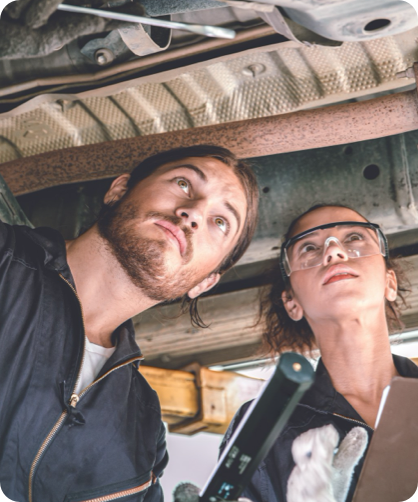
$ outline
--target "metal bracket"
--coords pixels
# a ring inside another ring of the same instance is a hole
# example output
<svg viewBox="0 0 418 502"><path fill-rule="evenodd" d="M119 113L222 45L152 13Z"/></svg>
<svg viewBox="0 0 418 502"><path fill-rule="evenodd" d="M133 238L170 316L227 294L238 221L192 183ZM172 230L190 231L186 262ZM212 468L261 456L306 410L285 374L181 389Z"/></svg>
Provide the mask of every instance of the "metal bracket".
<svg viewBox="0 0 418 502"><path fill-rule="evenodd" d="M309 30L286 18L281 13L277 6L272 12L258 12L259 15L263 20L274 28L276 32L282 35L288 39L299 44L311 46L313 45L334 46L341 46L343 42L328 39L317 34Z"/></svg>
<svg viewBox="0 0 418 502"><path fill-rule="evenodd" d="M101 66L104 66L111 63L119 56L128 50L118 31L114 30L109 33L106 37L91 40L84 45L80 51L84 55L94 62Z"/></svg>

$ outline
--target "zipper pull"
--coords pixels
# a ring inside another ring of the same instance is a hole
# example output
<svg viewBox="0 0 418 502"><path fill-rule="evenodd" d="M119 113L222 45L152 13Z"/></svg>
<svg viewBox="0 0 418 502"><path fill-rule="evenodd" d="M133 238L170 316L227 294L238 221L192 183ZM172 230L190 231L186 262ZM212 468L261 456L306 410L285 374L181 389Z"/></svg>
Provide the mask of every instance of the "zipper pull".
<svg viewBox="0 0 418 502"><path fill-rule="evenodd" d="M75 408L79 400L79 396L77 394L73 393L71 396L69 403L73 408Z"/></svg>

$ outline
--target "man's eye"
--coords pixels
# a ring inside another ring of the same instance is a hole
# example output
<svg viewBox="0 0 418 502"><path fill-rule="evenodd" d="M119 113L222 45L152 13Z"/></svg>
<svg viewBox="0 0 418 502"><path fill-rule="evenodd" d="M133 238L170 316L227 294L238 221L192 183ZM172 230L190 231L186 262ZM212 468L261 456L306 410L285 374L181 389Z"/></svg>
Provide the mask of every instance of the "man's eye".
<svg viewBox="0 0 418 502"><path fill-rule="evenodd" d="M189 193L189 185L187 181L183 179L178 179L177 182L178 185L184 192Z"/></svg>
<svg viewBox="0 0 418 502"><path fill-rule="evenodd" d="M227 222L222 218L218 217L216 218L215 219L215 224L225 233L227 230Z"/></svg>

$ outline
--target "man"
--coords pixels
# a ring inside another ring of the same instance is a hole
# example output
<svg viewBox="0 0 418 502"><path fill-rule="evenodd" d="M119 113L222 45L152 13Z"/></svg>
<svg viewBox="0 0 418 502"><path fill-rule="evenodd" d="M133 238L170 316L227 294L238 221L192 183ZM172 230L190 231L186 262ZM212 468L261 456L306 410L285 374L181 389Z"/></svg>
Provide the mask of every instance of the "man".
<svg viewBox="0 0 418 502"><path fill-rule="evenodd" d="M223 148L207 145L162 152L145 160L130 175L125 174L114 180L104 199L105 205L97 223L81 236L66 243L53 229L0 226L0 482L3 491L11 500L36 502L124 500L128 501L157 500L163 498L158 478L167 462L164 431L157 397L137 370L142 355L135 341L131 317L162 301L187 296L192 301L216 284L222 274L242 256L252 237L256 223L258 192L255 178L249 167Z"/></svg>

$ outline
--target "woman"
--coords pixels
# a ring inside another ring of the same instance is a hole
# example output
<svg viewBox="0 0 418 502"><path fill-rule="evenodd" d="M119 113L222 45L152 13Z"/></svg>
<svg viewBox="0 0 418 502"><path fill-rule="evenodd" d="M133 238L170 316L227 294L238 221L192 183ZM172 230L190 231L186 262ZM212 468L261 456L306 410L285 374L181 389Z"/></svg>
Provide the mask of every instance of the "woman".
<svg viewBox="0 0 418 502"><path fill-rule="evenodd" d="M378 226L370 223L355 210L339 206L314 206L291 224L282 247L279 268L275 275L275 282L262 304L261 311L265 329L264 340L274 355L288 350L307 351L318 348L322 357L316 371L315 382L299 404L276 443L258 469L244 495L256 502L286 502L288 479L295 465L292 457L291 448L296 437L309 430L332 424L342 440L356 425L363 427L371 438L383 390L395 375L418 378L418 367L408 359L391 355L388 332L399 320L399 306L404 302L401 270L389 259L386 239ZM225 445L248 407L248 402L239 411L228 429L221 448ZM361 468L362 460L355 470L346 500L351 500Z"/></svg>

